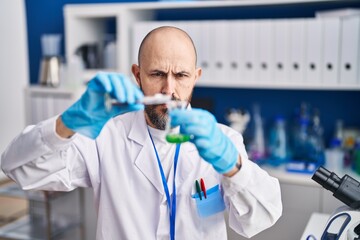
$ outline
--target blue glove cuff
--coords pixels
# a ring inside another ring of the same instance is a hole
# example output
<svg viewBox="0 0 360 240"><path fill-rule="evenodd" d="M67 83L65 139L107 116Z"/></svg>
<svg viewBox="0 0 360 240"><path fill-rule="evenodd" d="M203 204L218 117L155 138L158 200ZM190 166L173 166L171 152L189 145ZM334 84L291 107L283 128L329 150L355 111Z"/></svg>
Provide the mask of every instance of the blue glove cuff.
<svg viewBox="0 0 360 240"><path fill-rule="evenodd" d="M230 139L229 139L225 136L224 135L224 139L226 142L224 145L223 153L221 154L220 155L218 159L213 162L213 166L215 170L221 174L224 174L231 171L235 166L238 160L239 154L236 148Z"/></svg>

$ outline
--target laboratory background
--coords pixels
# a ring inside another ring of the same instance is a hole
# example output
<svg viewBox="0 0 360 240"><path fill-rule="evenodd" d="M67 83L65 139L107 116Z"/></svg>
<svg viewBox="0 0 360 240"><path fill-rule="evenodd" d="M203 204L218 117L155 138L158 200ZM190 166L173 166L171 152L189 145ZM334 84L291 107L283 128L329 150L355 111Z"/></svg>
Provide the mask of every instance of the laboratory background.
<svg viewBox="0 0 360 240"><path fill-rule="evenodd" d="M359 205L359 190L353 189L358 195L345 202L332 195L338 188L328 190L322 184L312 178L321 165L341 178L346 175L351 176L356 184L360 177L360 0L294 0L170 1L32 0L1 0L0 5L0 112L0 151L3 152L12 139L29 124L34 124L62 112L76 100L85 89L87 81L99 71L117 71L130 75L131 64L137 62L137 51L141 40L147 32L158 26L169 25L181 28L189 33L197 47L198 63L203 69L203 75L194 90L192 106L207 109L215 115L218 122L228 125L243 134L249 158L273 176L279 179L282 193L283 215L275 225L251 239L286 240L305 239L312 234L319 239L329 219L340 206L349 206L356 197ZM96 218L90 189L79 189L66 193L23 191L0 171L0 239L95 239ZM229 229L228 239L245 239ZM359 211L351 210L354 219L360 221ZM319 174L327 174L325 170Z"/></svg>

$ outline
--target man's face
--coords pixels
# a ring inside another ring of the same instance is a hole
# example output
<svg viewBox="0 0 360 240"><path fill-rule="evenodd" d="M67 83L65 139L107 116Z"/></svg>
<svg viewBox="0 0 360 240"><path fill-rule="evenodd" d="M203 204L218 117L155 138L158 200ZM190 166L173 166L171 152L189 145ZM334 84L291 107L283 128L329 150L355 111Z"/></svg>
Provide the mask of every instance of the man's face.
<svg viewBox="0 0 360 240"><path fill-rule="evenodd" d="M200 69L196 69L195 62L195 55L194 50L188 39L182 39L178 37L172 40L172 34L168 40L169 41L164 42L162 37L154 37L153 41L149 42L146 47L142 56L140 66L134 65L132 69L137 81L145 96L150 96L159 93L171 95L173 100L181 100L190 103L193 90L196 80L200 77L201 71ZM145 111L148 123L154 127L160 129L165 129L167 118L167 108L165 104L160 105L145 106Z"/></svg>

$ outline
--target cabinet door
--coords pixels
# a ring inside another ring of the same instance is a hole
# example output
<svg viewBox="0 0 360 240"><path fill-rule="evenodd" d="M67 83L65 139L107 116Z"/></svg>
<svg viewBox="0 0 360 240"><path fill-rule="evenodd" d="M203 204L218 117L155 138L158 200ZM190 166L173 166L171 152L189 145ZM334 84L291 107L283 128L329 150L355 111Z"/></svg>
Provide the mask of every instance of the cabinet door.
<svg viewBox="0 0 360 240"><path fill-rule="evenodd" d="M257 240L263 240L276 239L280 240L295 239L300 239L310 217L313 212L319 212L321 199L321 188L317 187L307 186L285 183L281 183L281 187L283 206L283 212L282 216L274 226L256 235L250 239ZM230 229L228 229L228 240L244 240L248 238L239 236L237 233Z"/></svg>

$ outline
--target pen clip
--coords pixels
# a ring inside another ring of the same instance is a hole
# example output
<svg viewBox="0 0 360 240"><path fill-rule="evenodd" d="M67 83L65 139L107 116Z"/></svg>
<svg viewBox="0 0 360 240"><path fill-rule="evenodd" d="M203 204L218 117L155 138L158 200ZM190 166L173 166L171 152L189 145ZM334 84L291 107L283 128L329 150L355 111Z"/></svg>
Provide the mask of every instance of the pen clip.
<svg viewBox="0 0 360 240"><path fill-rule="evenodd" d="M201 178L200 181L201 186L201 190L203 191L205 199L207 198L207 196L205 184L203 178Z"/></svg>
<svg viewBox="0 0 360 240"><path fill-rule="evenodd" d="M202 200L201 191L200 185L198 180L195 181L196 192L198 193L200 200Z"/></svg>

